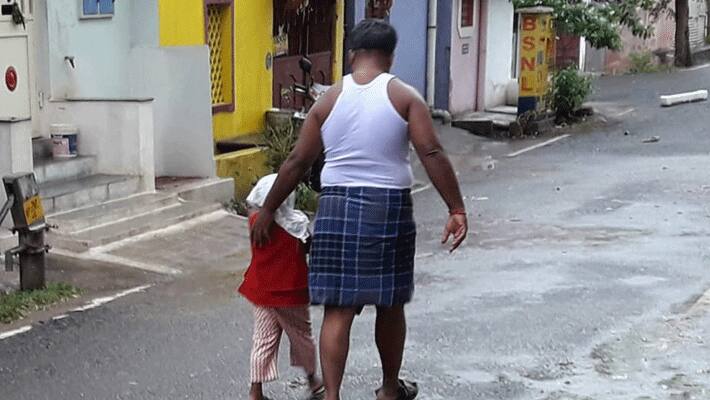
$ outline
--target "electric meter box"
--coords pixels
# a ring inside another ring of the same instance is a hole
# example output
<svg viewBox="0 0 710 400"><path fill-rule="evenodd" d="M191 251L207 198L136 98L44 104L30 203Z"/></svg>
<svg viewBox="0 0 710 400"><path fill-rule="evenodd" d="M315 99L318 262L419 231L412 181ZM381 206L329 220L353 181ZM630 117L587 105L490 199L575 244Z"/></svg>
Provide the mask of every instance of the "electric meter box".
<svg viewBox="0 0 710 400"><path fill-rule="evenodd" d="M30 118L30 94L28 44L28 36L23 33L6 33L0 28L0 121L24 120ZM1 26L6 23L0 22Z"/></svg>
<svg viewBox="0 0 710 400"><path fill-rule="evenodd" d="M34 173L16 173L2 178L3 184L7 197L14 196L14 203L11 210L16 229L26 229L30 231L34 231L44 229L45 225L45 215L39 191L39 187L35 178Z"/></svg>

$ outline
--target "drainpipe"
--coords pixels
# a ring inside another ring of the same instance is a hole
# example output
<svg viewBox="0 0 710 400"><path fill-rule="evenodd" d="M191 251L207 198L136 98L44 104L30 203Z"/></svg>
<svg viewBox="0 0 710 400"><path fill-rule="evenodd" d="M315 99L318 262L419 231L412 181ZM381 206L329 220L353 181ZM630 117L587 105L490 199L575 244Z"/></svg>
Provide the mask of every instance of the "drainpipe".
<svg viewBox="0 0 710 400"><path fill-rule="evenodd" d="M495 1L493 0L480 0L479 5L480 5L479 10L478 47L477 76L477 86L476 103L475 108L480 111L484 111L485 107L486 77L487 43L488 18L489 6L489 1Z"/></svg>
<svg viewBox="0 0 710 400"><path fill-rule="evenodd" d="M426 99L430 107L434 108L435 98L435 82L436 60L436 49L437 27L437 12L438 0L428 0L428 15L427 38L427 63L426 86Z"/></svg>

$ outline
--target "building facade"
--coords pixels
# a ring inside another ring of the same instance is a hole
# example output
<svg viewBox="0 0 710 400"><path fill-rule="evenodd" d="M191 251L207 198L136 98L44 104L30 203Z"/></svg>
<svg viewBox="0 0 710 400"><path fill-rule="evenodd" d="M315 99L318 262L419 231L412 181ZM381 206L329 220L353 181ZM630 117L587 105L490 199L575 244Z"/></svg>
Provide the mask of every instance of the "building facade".
<svg viewBox="0 0 710 400"><path fill-rule="evenodd" d="M330 83L342 75L343 0L278 1L212 0L20 0L17 4L25 20L24 24L14 22L11 13L15 0L1 0L4 14L0 16L0 68L13 70L8 75L17 75L18 85L11 91L0 88L0 152L0 175L21 170L30 171L34 168L33 144L49 137L52 124L70 124L79 130L79 155L96 159L96 173L129 175L141 178L140 190L153 191L156 176L201 177L223 176L241 178L241 192L259 175L266 172L259 148L232 154L215 154L216 143L264 131L266 112L279 105L281 91L279 77L294 75L293 60L309 55L324 78L320 83ZM302 37L296 37L299 27L291 27L290 20L304 16L311 29ZM327 37L316 47L299 48L291 42ZM284 33L288 36L285 47L278 43Z"/></svg>
<svg viewBox="0 0 710 400"><path fill-rule="evenodd" d="M439 10L439 33L443 31L448 21L450 29L450 39L438 41L437 46L444 49L436 52L449 60L449 76L448 83L441 76L437 80L436 92L445 92L448 86L448 98L437 95L437 107L442 109L448 99L448 109L453 114L492 109L510 102L509 90L516 85L514 67L515 44L514 27L514 8L511 1L483 0L455 0L448 4L441 4Z"/></svg>
<svg viewBox="0 0 710 400"><path fill-rule="evenodd" d="M512 2L505 0L454 0L450 1L418 0L405 1L397 0L391 2L389 13L386 17L398 31L400 39L392 72L414 87L427 99L433 108L447 110L455 114L491 108L507 103L509 88L515 85L513 69L514 41L513 23L514 13ZM350 30L359 21L367 17L368 7L372 2L368 0L355 0L346 15L346 25Z"/></svg>

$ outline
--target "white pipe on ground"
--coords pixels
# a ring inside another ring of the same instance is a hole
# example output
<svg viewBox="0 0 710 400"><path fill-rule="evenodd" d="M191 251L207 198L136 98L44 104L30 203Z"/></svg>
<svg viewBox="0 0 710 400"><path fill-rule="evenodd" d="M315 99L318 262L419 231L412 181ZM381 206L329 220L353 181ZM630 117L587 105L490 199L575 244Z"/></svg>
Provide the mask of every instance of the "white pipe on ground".
<svg viewBox="0 0 710 400"><path fill-rule="evenodd" d="M431 108L434 106L435 98L435 82L436 60L437 11L438 1L436 0L428 0L428 15L427 38L427 49L426 94L427 102Z"/></svg>

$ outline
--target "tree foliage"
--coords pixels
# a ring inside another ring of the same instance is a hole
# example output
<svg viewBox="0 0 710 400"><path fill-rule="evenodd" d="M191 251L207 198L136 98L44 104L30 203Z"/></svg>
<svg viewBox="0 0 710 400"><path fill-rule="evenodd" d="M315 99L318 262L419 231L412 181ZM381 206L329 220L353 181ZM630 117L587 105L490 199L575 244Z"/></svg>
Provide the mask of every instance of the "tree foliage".
<svg viewBox="0 0 710 400"><path fill-rule="evenodd" d="M599 1L588 3L578 0L513 0L515 7L520 8L540 6L552 7L556 25L559 31L578 36L584 36L591 45L596 48L608 48L616 51L622 47L621 32L622 28L626 28L634 35L645 39L650 37L653 33L653 22L667 9L671 0L619 0Z"/></svg>

